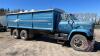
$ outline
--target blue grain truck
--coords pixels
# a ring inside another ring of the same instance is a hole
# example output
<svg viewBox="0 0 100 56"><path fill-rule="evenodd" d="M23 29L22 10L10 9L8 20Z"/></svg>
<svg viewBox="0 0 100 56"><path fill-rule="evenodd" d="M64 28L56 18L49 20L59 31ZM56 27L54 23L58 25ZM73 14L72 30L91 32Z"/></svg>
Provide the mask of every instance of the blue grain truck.
<svg viewBox="0 0 100 56"><path fill-rule="evenodd" d="M36 37L34 36L46 35L51 37L52 38L57 39L58 44L59 43L62 42L66 42L68 41L71 47L76 50L83 51L91 51L89 50L93 49L94 40L93 36L94 30L94 23L87 21L89 22L84 21L80 21L76 18L75 18L73 14L65 14L63 10L59 9L50 9L46 10L41 10L30 12L15 13L11 13L7 14L7 25L10 30L11 28L11 34L13 37L14 38L20 38L24 40L30 39Z"/></svg>

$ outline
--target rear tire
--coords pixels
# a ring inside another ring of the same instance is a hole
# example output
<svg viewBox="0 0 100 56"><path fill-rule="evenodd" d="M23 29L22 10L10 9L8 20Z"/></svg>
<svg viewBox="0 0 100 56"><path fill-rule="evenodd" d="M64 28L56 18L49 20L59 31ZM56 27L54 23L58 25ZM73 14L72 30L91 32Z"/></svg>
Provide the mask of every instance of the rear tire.
<svg viewBox="0 0 100 56"><path fill-rule="evenodd" d="M12 32L12 37L16 39L17 39L21 38L19 37L19 33L20 33L18 29L14 29Z"/></svg>
<svg viewBox="0 0 100 56"><path fill-rule="evenodd" d="M93 45L91 45L92 41L88 40L87 39L85 36L78 34L76 36L75 34L71 40L70 44L73 49L80 51L92 51L93 49Z"/></svg>
<svg viewBox="0 0 100 56"><path fill-rule="evenodd" d="M28 40L29 39L28 35L29 35L27 30L22 30L20 34L21 39L26 40Z"/></svg>

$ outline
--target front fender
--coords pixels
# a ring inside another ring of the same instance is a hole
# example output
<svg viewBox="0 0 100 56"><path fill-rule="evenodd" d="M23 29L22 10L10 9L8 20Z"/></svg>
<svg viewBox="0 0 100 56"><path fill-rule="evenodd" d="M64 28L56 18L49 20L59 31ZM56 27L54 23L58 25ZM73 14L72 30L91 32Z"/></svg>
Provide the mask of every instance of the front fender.
<svg viewBox="0 0 100 56"><path fill-rule="evenodd" d="M77 33L79 32L87 34L85 35L89 37L89 36L93 36L93 35L90 31L89 29L74 29L69 33L67 41L68 40L70 40L72 33L78 32Z"/></svg>

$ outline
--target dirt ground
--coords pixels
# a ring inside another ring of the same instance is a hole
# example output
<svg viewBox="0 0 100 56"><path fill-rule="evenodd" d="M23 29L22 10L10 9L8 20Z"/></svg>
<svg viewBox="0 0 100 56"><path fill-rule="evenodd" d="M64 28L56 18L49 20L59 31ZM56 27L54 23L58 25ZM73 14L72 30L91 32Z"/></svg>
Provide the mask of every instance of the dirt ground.
<svg viewBox="0 0 100 56"><path fill-rule="evenodd" d="M11 37L9 32L0 32L0 56L100 56L100 29L95 29L95 36L96 40L95 49L93 52L86 52L76 51L74 50L70 47L63 46L60 44L58 44L54 41L56 40L50 39L46 38L48 37L42 38L41 36L38 40L38 38L34 40L26 41L19 39L14 39Z"/></svg>

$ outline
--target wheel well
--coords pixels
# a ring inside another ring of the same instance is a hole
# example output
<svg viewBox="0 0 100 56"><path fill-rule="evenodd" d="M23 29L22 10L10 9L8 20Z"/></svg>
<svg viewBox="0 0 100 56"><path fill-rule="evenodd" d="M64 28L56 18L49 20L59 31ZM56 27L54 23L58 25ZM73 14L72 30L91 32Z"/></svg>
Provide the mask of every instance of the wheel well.
<svg viewBox="0 0 100 56"><path fill-rule="evenodd" d="M84 36L89 40L91 41L93 38L92 36L87 36L87 34L83 32L73 32L70 37L69 40L70 42L72 38L75 34L80 34Z"/></svg>

